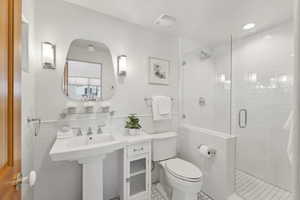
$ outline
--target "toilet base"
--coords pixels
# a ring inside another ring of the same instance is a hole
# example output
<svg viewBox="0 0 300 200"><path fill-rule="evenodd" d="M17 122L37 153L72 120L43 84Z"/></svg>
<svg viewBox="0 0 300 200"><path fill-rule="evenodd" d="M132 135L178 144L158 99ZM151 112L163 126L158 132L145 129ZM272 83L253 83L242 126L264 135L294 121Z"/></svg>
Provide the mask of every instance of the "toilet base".
<svg viewBox="0 0 300 200"><path fill-rule="evenodd" d="M176 189L173 189L172 196L172 200L197 200L198 198L198 193L187 193L180 191Z"/></svg>

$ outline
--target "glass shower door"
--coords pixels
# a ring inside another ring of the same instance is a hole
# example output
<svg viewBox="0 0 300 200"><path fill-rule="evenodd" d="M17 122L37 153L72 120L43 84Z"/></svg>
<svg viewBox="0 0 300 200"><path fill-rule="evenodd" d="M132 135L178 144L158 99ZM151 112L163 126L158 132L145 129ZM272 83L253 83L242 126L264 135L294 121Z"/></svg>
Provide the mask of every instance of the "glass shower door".
<svg viewBox="0 0 300 200"><path fill-rule="evenodd" d="M284 128L286 122L291 111L292 101L292 90L293 46L292 27L291 23L285 23L254 35L238 40L234 40L232 50L232 134L237 136L236 157L236 192L246 200L265 199L269 196L273 196L277 199L285 199L289 198L291 185L291 170L290 165L286 151L289 135L289 131Z"/></svg>

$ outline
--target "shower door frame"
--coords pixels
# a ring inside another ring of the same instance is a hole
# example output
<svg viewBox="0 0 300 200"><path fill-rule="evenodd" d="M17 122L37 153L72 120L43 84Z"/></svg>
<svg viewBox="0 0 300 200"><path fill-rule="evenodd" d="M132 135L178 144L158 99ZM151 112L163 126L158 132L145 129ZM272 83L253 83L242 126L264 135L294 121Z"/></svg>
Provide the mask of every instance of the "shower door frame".
<svg viewBox="0 0 300 200"><path fill-rule="evenodd" d="M298 133L295 139L297 140L297 144L295 150L295 155L300 155L300 0L294 0L294 23L293 25L295 30L294 33L294 47L295 55L293 58L295 62L294 65L293 83L294 89L293 88L294 94L293 103L292 107L293 107L295 111L294 120L294 125L295 123L294 130ZM299 156L295 156L297 157L291 165L292 171L292 181L291 179L292 184L291 191L293 200L300 200L300 160ZM234 121L233 112L233 92L234 94L233 87L234 82L233 79L233 36L231 36L230 67L230 78L231 82L230 87L230 130L230 135L233 135L233 125ZM235 166L235 170L237 169L236 167L237 161L236 157ZM237 143L236 145L236 150L237 152Z"/></svg>

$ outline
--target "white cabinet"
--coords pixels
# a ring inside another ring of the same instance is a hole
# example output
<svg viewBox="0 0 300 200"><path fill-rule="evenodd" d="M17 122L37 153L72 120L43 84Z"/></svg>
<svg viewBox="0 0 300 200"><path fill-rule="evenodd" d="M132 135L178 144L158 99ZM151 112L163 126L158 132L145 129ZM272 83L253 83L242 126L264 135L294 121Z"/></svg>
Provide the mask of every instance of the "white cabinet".
<svg viewBox="0 0 300 200"><path fill-rule="evenodd" d="M133 144L129 144L125 147L124 152L124 179L123 183L124 187L124 200L150 200L151 194L151 145L150 141L146 141L148 142L144 142Z"/></svg>

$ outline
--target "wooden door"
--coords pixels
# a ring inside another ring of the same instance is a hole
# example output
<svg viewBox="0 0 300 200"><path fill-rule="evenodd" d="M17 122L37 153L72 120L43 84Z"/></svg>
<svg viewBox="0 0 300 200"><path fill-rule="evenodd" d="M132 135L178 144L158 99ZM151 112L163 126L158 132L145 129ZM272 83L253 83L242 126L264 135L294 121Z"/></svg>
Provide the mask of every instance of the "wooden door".
<svg viewBox="0 0 300 200"><path fill-rule="evenodd" d="M0 0L0 200L21 200L21 193L20 188L15 186L15 181L17 176L21 171L21 89L21 61L20 57L21 41L21 0Z"/></svg>

